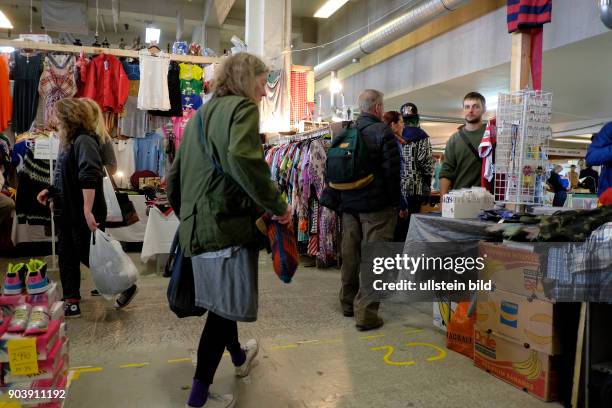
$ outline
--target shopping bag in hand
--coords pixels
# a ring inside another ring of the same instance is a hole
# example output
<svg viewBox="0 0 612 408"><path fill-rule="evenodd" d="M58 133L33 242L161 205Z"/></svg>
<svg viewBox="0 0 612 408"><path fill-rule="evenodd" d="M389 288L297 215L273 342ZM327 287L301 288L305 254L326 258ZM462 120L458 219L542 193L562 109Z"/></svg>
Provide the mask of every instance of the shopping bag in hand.
<svg viewBox="0 0 612 408"><path fill-rule="evenodd" d="M108 299L126 290L136 283L138 276L138 272L136 267L133 262L123 250L120 243L112 238L101 230L97 229L91 236L90 246L89 265L94 283L101 295Z"/></svg>
<svg viewBox="0 0 612 408"><path fill-rule="evenodd" d="M206 313L206 309L195 305L195 293L193 271L190 257L185 256L180 246L179 240L177 231L171 248L169 262L165 267L171 270L171 276L167 291L167 297L170 309L180 318L195 316L201 316Z"/></svg>
<svg viewBox="0 0 612 408"><path fill-rule="evenodd" d="M275 272L284 283L290 283L294 275L299 263L299 258L294 230L291 223L284 225L272 220L272 216L267 213L257 220L256 224L259 230L268 237L272 254L273 266Z"/></svg>
<svg viewBox="0 0 612 408"><path fill-rule="evenodd" d="M121 209L111 180L105 168L105 176L103 179L103 190L105 201L106 201L107 211L106 222L119 222L123 221L123 217Z"/></svg>

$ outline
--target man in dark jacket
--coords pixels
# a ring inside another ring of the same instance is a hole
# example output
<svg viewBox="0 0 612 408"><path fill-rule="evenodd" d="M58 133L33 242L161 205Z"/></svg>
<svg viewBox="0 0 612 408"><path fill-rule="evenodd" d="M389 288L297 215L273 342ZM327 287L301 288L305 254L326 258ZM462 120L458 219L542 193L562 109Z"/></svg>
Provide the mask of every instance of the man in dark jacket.
<svg viewBox="0 0 612 408"><path fill-rule="evenodd" d="M379 303L365 297L360 292L359 268L362 242L393 241L400 194L400 158L393 131L381 121L384 110L382 93L375 90L365 90L359 97L359 104L361 112L356 124L367 146L370 162L374 170L374 180L361 189L340 191L340 209L342 213L342 283L340 298L344 316L349 317L355 315L357 328L362 331L379 328L384 323L378 316Z"/></svg>

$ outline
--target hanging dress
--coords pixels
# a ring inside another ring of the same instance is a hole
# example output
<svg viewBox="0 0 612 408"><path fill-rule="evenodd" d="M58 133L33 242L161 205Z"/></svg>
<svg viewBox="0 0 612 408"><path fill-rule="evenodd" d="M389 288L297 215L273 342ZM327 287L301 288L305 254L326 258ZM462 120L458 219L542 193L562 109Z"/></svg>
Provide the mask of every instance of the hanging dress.
<svg viewBox="0 0 612 408"><path fill-rule="evenodd" d="M38 89L40 76L41 60L41 55L35 55L27 57L15 52L15 64L13 74L14 83L12 127L15 134L20 134L30 129L36 117L38 102Z"/></svg>
<svg viewBox="0 0 612 408"><path fill-rule="evenodd" d="M75 95L77 91L77 87L74 73L76 58L72 55L55 55L49 54L45 59L44 69L40 79L39 92L44 102L44 117L45 123L48 123L54 105L58 100L71 97Z"/></svg>
<svg viewBox="0 0 612 408"><path fill-rule="evenodd" d="M11 120L13 104L11 96L9 77L9 70L8 59L5 55L0 55L0 132L4 131L8 126L8 124Z"/></svg>
<svg viewBox="0 0 612 408"><path fill-rule="evenodd" d="M165 53L161 52L156 56L151 55L147 49L139 50L140 68L140 80L138 98L138 109L145 110L156 110L167 111L171 108L168 89L168 72L170 60Z"/></svg>

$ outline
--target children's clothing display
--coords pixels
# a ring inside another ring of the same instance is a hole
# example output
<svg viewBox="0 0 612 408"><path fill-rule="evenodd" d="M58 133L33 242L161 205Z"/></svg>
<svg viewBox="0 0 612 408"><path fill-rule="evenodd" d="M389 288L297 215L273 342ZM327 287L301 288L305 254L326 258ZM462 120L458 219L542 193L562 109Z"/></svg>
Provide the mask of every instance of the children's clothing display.
<svg viewBox="0 0 612 408"><path fill-rule="evenodd" d="M45 58L44 69L40 79L39 88L39 92L44 101L44 121L48 122L53 109L54 105L58 100L71 97L75 95L77 91L77 86L74 73L76 59L73 55L63 54L50 54Z"/></svg>
<svg viewBox="0 0 612 408"><path fill-rule="evenodd" d="M147 49L139 50L140 68L140 83L138 97L138 108L144 110L157 110L166 111L170 110L170 104L168 86L168 80L169 58L163 53L158 54L158 56L151 55Z"/></svg>
<svg viewBox="0 0 612 408"><path fill-rule="evenodd" d="M36 117L39 96L38 89L41 72L41 56L37 55L25 56L15 51L14 55L15 63L12 73L12 77L14 81L13 104L12 129L17 135L30 129Z"/></svg>

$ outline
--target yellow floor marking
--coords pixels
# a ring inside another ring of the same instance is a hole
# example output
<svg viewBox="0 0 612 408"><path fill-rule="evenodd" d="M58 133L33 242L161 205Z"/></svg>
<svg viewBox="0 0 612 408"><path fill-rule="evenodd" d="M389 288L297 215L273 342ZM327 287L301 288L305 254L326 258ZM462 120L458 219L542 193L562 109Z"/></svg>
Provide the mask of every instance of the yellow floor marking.
<svg viewBox="0 0 612 408"><path fill-rule="evenodd" d="M119 368L137 368L147 366L150 364L148 363L134 363L130 364L120 365Z"/></svg>
<svg viewBox="0 0 612 408"><path fill-rule="evenodd" d="M297 347L299 346L296 344L289 344L291 345L286 345L274 346L269 349L275 350L288 349L298 348Z"/></svg>
<svg viewBox="0 0 612 408"><path fill-rule="evenodd" d="M378 335L373 335L360 337L360 339L371 339L380 338L385 336L385 334L376 334Z"/></svg>
<svg viewBox="0 0 612 408"><path fill-rule="evenodd" d="M419 333L425 331L422 329L411 329L404 332L407 334L412 334Z"/></svg>
<svg viewBox="0 0 612 408"><path fill-rule="evenodd" d="M427 361L432 362L430 361L435 361L443 359L447 356L447 354L445 350L438 346L430 343L420 342L410 342L406 345L413 347L420 346L429 347L434 349L438 351L438 355L431 357L427 358Z"/></svg>
<svg viewBox="0 0 612 408"><path fill-rule="evenodd" d="M392 346L383 346L379 347L373 347L370 349L375 351L380 350L387 350L383 359L386 364L394 366L409 366L414 365L417 363L414 361L394 361L390 360L390 356L392 355L394 351L394 347Z"/></svg>
<svg viewBox="0 0 612 408"><path fill-rule="evenodd" d="M102 371L104 369L101 367L90 367L88 368L71 368L70 370L72 373L72 380L77 380L79 379L81 374L83 373L98 372Z"/></svg>
<svg viewBox="0 0 612 408"><path fill-rule="evenodd" d="M175 363L188 362L192 362L192 359L190 358L178 358L180 359L175 359L167 360L167 363L171 364Z"/></svg>

